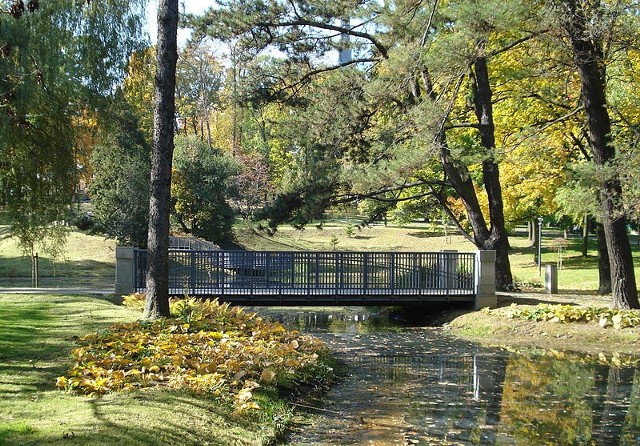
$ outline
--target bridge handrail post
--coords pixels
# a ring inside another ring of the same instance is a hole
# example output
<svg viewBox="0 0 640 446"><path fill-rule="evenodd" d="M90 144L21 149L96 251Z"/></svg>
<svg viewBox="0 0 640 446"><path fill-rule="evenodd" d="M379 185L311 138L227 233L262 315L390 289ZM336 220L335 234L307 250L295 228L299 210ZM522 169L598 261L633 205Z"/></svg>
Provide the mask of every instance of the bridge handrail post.
<svg viewBox="0 0 640 446"><path fill-rule="evenodd" d="M367 295L368 285L368 270L369 256L367 252L364 252L363 255L363 282L362 280L363 286L363 294Z"/></svg>
<svg viewBox="0 0 640 446"><path fill-rule="evenodd" d="M135 292L136 288L136 277L134 269L134 247L130 246L116 246L116 264L114 294L118 296L126 295Z"/></svg>
<svg viewBox="0 0 640 446"><path fill-rule="evenodd" d="M474 308L479 309L487 307L492 308L497 307L497 303L495 273L496 251L492 250L478 250L476 253L476 294Z"/></svg>
<svg viewBox="0 0 640 446"><path fill-rule="evenodd" d="M196 286L196 275L197 271L196 266L196 251L190 250L190 266L189 283L190 293L192 296L196 294L195 290Z"/></svg>
<svg viewBox="0 0 640 446"><path fill-rule="evenodd" d="M396 267L396 254L395 252L391 252L390 261L390 293L392 297L392 301L396 293L396 279L395 275L396 271L395 265Z"/></svg>

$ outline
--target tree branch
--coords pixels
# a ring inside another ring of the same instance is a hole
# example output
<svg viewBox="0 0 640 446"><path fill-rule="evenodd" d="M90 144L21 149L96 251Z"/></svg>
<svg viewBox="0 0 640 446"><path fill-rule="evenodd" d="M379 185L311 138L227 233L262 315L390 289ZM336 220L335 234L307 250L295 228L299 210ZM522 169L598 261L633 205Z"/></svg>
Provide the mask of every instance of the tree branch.
<svg viewBox="0 0 640 446"><path fill-rule="evenodd" d="M549 29L544 29L542 30L533 32L530 34L514 41L511 43L503 47L493 51L487 54L487 57L490 58L500 54L509 50L523 43L549 31Z"/></svg>
<svg viewBox="0 0 640 446"><path fill-rule="evenodd" d="M388 51L386 47L371 34L357 31L352 27L347 27L324 23L306 19L298 19L300 20L295 20L279 22L256 22L252 24L253 26L266 28L267 29L272 27L279 28L297 26L306 26L319 29L334 31L367 40L373 44L378 50L384 59L388 59Z"/></svg>
<svg viewBox="0 0 640 446"><path fill-rule="evenodd" d="M415 194L409 197L397 198L392 199L378 197L381 195L394 192L403 191L415 187L425 185L440 185L449 186L448 183L438 180L431 180L429 181L421 180L415 182L392 186L384 187L375 191L364 193L350 193L336 196L332 201L336 204L342 204L354 201L360 199L372 199L383 202L396 202L405 201L426 196L431 194L431 192Z"/></svg>
<svg viewBox="0 0 640 446"><path fill-rule="evenodd" d="M436 199L442 208L449 217L450 219L458 229L461 234L470 242L475 245L477 243L474 239L462 226L458 219L453 213L443 196L438 192L432 189L432 194Z"/></svg>

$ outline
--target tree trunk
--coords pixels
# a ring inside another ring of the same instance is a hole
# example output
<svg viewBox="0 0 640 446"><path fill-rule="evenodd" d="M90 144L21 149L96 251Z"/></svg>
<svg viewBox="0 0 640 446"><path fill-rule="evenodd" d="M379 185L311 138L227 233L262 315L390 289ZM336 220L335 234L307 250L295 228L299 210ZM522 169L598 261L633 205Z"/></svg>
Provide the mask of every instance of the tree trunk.
<svg viewBox="0 0 640 446"><path fill-rule="evenodd" d="M482 55L477 57L474 63L473 77L472 82L475 111L478 122L482 146L485 150L485 158L483 162L483 180L489 203L490 222L491 226L489 238L481 241L486 249L496 250L496 284L499 289L505 289L513 283L508 253L509 247L508 238L504 216L504 208L498 166L495 154L495 131L492 106L492 98L486 57ZM486 42L480 45L483 51Z"/></svg>
<svg viewBox="0 0 640 446"><path fill-rule="evenodd" d="M154 130L151 176L151 190L149 208L149 222L147 256L146 295L144 314L144 319L153 319L169 316L168 261L169 233L170 193L172 160L174 145L175 93L176 77L178 6L178 0L160 0L158 4L157 71L155 80Z"/></svg>
<svg viewBox="0 0 640 446"><path fill-rule="evenodd" d="M443 128L436 137L440 149L441 164L450 183L462 200L473 231L473 242L478 249L496 251L496 288L501 289L507 289L514 284L508 255L509 246L506 229L504 225L503 206L498 166L494 161L493 154L495 143L491 98L486 60L484 58L480 65L482 84L480 88L474 86L474 99L481 129L481 137L483 145L487 151L487 158L483 165L484 182L489 196L491 227L490 230L482 212L473 182L469 173L464 165L457 164L453 159L447 143L446 135ZM424 69L421 75L427 95L431 100L435 99L429 73Z"/></svg>
<svg viewBox="0 0 640 446"><path fill-rule="evenodd" d="M589 236L590 224L590 219L588 215L585 215L584 219L583 228L583 232L582 237L583 235L582 246L582 257L587 257L588 255Z"/></svg>
<svg viewBox="0 0 640 446"><path fill-rule="evenodd" d="M600 25L591 23L593 13L584 9L581 2L574 0L563 0L565 8L563 19L563 24L572 46L574 59L581 82L582 90L582 101L587 119L587 125L589 144L596 167L604 171L615 157L615 150L611 142L611 122L607 107L606 94L605 62L602 49L602 43L597 35L591 32L590 27ZM613 174L602 180L599 189L602 219L609 257L612 279L612 304L614 308L640 308L637 292L631 247L626 230L626 220L621 206L622 196L622 188L617 174Z"/></svg>
<svg viewBox="0 0 640 446"><path fill-rule="evenodd" d="M612 292L612 287L610 263L604 231L602 224L596 223L595 225L597 237L598 259L599 283L599 294L608 294Z"/></svg>

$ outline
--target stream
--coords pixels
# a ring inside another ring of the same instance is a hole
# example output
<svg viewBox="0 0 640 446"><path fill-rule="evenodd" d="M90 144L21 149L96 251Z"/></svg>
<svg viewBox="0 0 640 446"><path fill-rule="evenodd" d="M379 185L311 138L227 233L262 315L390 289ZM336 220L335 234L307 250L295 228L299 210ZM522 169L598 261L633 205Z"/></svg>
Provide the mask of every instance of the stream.
<svg viewBox="0 0 640 446"><path fill-rule="evenodd" d="M455 339L438 327L404 327L360 309L311 311L280 309L258 309L260 313L281 321L285 326L315 335L324 341L348 367L348 374L317 400L306 400L296 407L295 423L285 444L295 445L640 445L640 374L631 361L615 356L605 360L568 352L547 352L532 350L526 353L487 348Z"/></svg>

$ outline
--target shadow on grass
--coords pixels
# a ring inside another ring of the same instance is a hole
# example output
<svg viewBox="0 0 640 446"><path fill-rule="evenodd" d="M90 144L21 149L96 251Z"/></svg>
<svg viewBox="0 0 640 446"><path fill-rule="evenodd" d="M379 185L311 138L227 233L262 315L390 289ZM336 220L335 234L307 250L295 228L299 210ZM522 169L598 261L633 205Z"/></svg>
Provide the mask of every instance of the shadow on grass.
<svg viewBox="0 0 640 446"><path fill-rule="evenodd" d="M510 295L506 296L502 296L498 298L498 307L508 306L514 303L521 305L536 305L540 304L561 305L567 305L576 306L577 304L572 302L568 302L559 300L555 300L532 297L530 295L526 297L519 297L516 295Z"/></svg>
<svg viewBox="0 0 640 446"><path fill-rule="evenodd" d="M4 321L0 327L0 360L32 358L36 352L44 356L50 355L56 350L49 346L41 345L42 341L38 335L38 331L50 326L54 319L47 313L45 308L22 307L17 305L5 304L0 309L0 319ZM0 368L4 368L4 365L0 365Z"/></svg>
<svg viewBox="0 0 640 446"><path fill-rule="evenodd" d="M254 438L266 438L267 430L256 420L234 419L230 424L224 408L215 400L160 388L113 394L93 399L55 391L56 378L65 374L71 364L70 351L77 346L78 336L104 328L122 317L121 311L109 302L80 296L38 295L2 295L0 299L0 406L0 413L10 415L6 420L0 420L0 445L67 445L71 444L101 446L201 445L264 444Z"/></svg>
<svg viewBox="0 0 640 446"><path fill-rule="evenodd" d="M194 445L198 444L217 445L247 444L247 435L260 429L259 423L248 419L234 418L232 427L224 421L224 409L215 401L186 395L172 391L153 389L147 389L130 393L124 393L88 400L92 418L90 425L73 427L72 422L65 433L71 444L146 446L153 446L161 444L172 445ZM47 444L57 444L56 437L42 441Z"/></svg>
<svg viewBox="0 0 640 446"><path fill-rule="evenodd" d="M71 349L76 348L78 337L93 331L105 328L112 324L113 320L103 314L116 306L104 298L98 305L83 296L56 296L46 295L40 296L18 295L10 297L6 296L0 302L0 377L16 386L26 382L27 387L39 390L52 390L56 377L64 374L68 366Z"/></svg>
<svg viewBox="0 0 640 446"><path fill-rule="evenodd" d="M252 231L252 235L255 239L264 240L271 246L267 249L260 249L258 250L273 251L285 250L292 251L296 251L301 250L300 246L293 244L284 242L272 236L266 235L257 231ZM236 240L229 240L220 243L219 246L225 250L248 250L247 246L240 243ZM253 245L259 245L254 241L249 241Z"/></svg>
<svg viewBox="0 0 640 446"><path fill-rule="evenodd" d="M427 238L432 238L443 237L444 235L445 234L441 233L422 231L417 231L415 232L407 233L409 236L422 239ZM457 233L453 235L458 235Z"/></svg>

